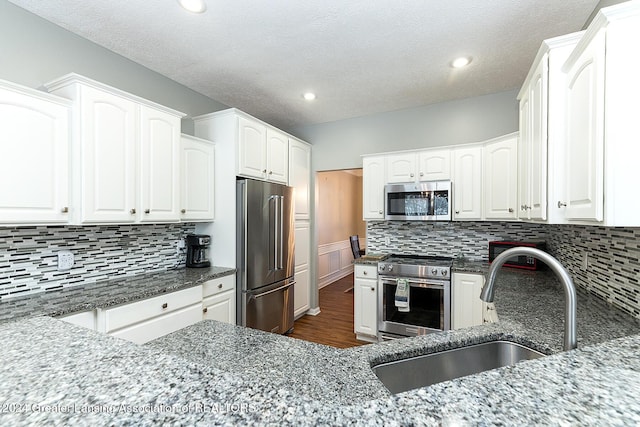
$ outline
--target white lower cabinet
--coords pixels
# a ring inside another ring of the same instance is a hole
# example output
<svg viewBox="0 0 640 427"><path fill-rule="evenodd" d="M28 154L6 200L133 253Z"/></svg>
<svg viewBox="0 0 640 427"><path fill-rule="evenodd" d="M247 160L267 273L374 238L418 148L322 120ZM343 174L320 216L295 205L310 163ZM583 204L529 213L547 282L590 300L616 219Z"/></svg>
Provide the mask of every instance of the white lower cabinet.
<svg viewBox="0 0 640 427"><path fill-rule="evenodd" d="M479 297L484 283L484 277L482 274L460 273L455 273L452 275L451 308L451 325L452 329L458 329L483 324L483 312L485 304Z"/></svg>
<svg viewBox="0 0 640 427"><path fill-rule="evenodd" d="M369 341L377 341L377 265L355 265L354 270L354 330L357 339Z"/></svg>
<svg viewBox="0 0 640 427"><path fill-rule="evenodd" d="M308 221L296 221L295 226L295 274L294 297L294 317L297 318L305 314L310 309L310 277L309 270L310 248L310 225Z"/></svg>
<svg viewBox="0 0 640 427"><path fill-rule="evenodd" d="M203 284L202 291L203 298L202 303L202 318L205 320L214 320L231 324L236 324L236 298L235 275L230 275L207 281Z"/></svg>
<svg viewBox="0 0 640 427"><path fill-rule="evenodd" d="M96 313L95 310L80 312L58 318L61 320L66 322L92 330L96 330Z"/></svg>
<svg viewBox="0 0 640 427"><path fill-rule="evenodd" d="M190 288L111 308L97 310L97 325L99 331L140 344L150 341L196 323L202 320L202 285Z"/></svg>

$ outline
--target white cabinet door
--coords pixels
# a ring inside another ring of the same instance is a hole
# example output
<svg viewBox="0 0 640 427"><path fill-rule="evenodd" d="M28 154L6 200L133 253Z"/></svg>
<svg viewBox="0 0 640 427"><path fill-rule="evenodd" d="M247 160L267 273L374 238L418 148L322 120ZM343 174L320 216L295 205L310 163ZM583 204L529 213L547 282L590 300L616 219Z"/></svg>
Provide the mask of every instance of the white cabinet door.
<svg viewBox="0 0 640 427"><path fill-rule="evenodd" d="M267 150L266 141L266 126L243 117L238 117L239 134L238 147L238 174L261 179L265 179L267 170L266 167Z"/></svg>
<svg viewBox="0 0 640 427"><path fill-rule="evenodd" d="M214 320L231 324L236 324L236 309L235 290L230 290L232 291L223 292L207 298L203 299L203 320Z"/></svg>
<svg viewBox="0 0 640 427"><path fill-rule="evenodd" d="M82 156L81 164L82 222L117 222L121 223L134 222L136 218L136 159L137 133L136 104L132 101L84 85L81 90L79 115L76 119L80 128L80 141Z"/></svg>
<svg viewBox="0 0 640 427"><path fill-rule="evenodd" d="M454 209L453 220L478 220L482 218L482 162L483 146L476 146L472 147L453 149L453 181Z"/></svg>
<svg viewBox="0 0 640 427"><path fill-rule="evenodd" d="M433 150L423 151L418 153L418 177L419 181L447 180L451 179L450 167L451 163L451 149L443 149L441 150Z"/></svg>
<svg viewBox="0 0 640 427"><path fill-rule="evenodd" d="M485 144L484 150L484 177L483 190L485 197L484 203L485 211L484 219L517 219L517 164L518 160L517 153L517 136L513 135L507 139Z"/></svg>
<svg viewBox="0 0 640 427"><path fill-rule="evenodd" d="M416 179L415 175L416 167L416 154L412 152L413 153L407 153L391 154L386 156L386 183L390 184L395 183L401 183L414 182Z"/></svg>
<svg viewBox="0 0 640 427"><path fill-rule="evenodd" d="M364 279L356 277L354 280L354 332L357 334L363 334L373 336L377 336L377 281L370 279Z"/></svg>
<svg viewBox="0 0 640 427"><path fill-rule="evenodd" d="M69 199L69 125L70 107L60 102L56 102L9 84L0 84L0 180L2 187L0 194L0 223L8 224L25 223L64 223L68 221Z"/></svg>
<svg viewBox="0 0 640 427"><path fill-rule="evenodd" d="M458 329L483 324L483 311L484 303L479 297L484 281L484 276L480 274L454 273L452 279L452 293L451 297L452 305L452 329Z"/></svg>
<svg viewBox="0 0 640 427"><path fill-rule="evenodd" d="M567 110L565 179L566 199L565 218L571 220L582 220L603 221L604 201L603 187L604 183L604 105L605 51L605 29L601 29L567 72Z"/></svg>
<svg viewBox="0 0 640 427"><path fill-rule="evenodd" d="M310 224L306 221L296 221L295 226L295 279L296 283L294 286L294 316L297 317L305 313L310 307L310 277L309 272L310 250Z"/></svg>
<svg viewBox="0 0 640 427"><path fill-rule="evenodd" d="M526 175L529 183L528 190L527 214L528 219L546 220L547 216L547 152L548 142L547 138L548 132L548 60L546 54L535 70L530 85L530 113L529 142L526 153L528 169Z"/></svg>
<svg viewBox="0 0 640 427"><path fill-rule="evenodd" d="M373 157L367 157L363 158L363 220L375 220L384 219L384 196L385 174L385 158L382 156L377 156Z"/></svg>
<svg viewBox="0 0 640 427"><path fill-rule="evenodd" d="M518 157L519 166L518 167L518 218L523 219L529 219L530 212L529 207L531 195L530 183L531 153L531 114L530 91L528 86L519 101L519 124Z"/></svg>
<svg viewBox="0 0 640 427"><path fill-rule="evenodd" d="M289 167L288 158L288 137L282 133L268 127L266 132L267 176L268 180L284 184L288 184L288 171Z"/></svg>
<svg viewBox="0 0 640 427"><path fill-rule="evenodd" d="M294 187L294 204L295 220L310 219L310 181L311 159L311 146L303 142L293 139L289 139L289 185Z"/></svg>
<svg viewBox="0 0 640 427"><path fill-rule="evenodd" d="M180 192L181 200L181 221L214 221L214 167L215 161L214 144L210 141L185 135L181 135L181 188Z"/></svg>
<svg viewBox="0 0 640 427"><path fill-rule="evenodd" d="M180 118L170 114L142 105L140 105L140 192L139 199L140 219L144 222L171 222L180 220L179 202L180 178Z"/></svg>

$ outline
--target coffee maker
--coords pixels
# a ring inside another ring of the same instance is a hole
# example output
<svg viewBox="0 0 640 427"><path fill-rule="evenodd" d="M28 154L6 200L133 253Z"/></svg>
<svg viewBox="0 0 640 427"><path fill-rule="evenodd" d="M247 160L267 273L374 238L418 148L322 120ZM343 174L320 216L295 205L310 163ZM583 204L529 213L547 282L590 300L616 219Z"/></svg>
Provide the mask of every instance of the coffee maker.
<svg viewBox="0 0 640 427"><path fill-rule="evenodd" d="M210 236L204 235L191 234L186 236L187 256L186 263L186 267L194 267L196 268L209 267L211 262L208 259L208 249L210 242Z"/></svg>

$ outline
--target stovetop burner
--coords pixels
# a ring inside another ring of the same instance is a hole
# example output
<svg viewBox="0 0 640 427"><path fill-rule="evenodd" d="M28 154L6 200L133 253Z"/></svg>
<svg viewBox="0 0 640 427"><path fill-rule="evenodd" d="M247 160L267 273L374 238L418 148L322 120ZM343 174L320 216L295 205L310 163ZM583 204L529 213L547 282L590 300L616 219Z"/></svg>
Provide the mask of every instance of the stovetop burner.
<svg viewBox="0 0 640 427"><path fill-rule="evenodd" d="M394 254L384 260L378 263L378 272L380 275L400 277L435 278L446 280L450 280L450 271L453 261L452 257L421 255L410 255Z"/></svg>

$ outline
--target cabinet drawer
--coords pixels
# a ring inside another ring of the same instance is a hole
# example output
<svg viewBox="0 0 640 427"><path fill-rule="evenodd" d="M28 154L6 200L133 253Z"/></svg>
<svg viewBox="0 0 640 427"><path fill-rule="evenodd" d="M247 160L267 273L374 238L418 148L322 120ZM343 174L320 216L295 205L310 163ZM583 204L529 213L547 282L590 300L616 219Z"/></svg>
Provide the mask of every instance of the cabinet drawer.
<svg viewBox="0 0 640 427"><path fill-rule="evenodd" d="M109 334L115 337L121 338L138 344L142 344L194 324L202 320L202 305L198 303L146 321L121 329Z"/></svg>
<svg viewBox="0 0 640 427"><path fill-rule="evenodd" d="M186 289L158 296L133 303L109 309L104 311L105 329L106 333L156 317L193 304L200 303L202 299L202 290L201 285Z"/></svg>
<svg viewBox="0 0 640 427"><path fill-rule="evenodd" d="M373 279L377 279L377 265L357 265L356 263L354 270L354 274L356 278Z"/></svg>
<svg viewBox="0 0 640 427"><path fill-rule="evenodd" d="M202 284L203 288L202 296L205 298L209 296L213 295L230 290L234 289L236 281L235 275L229 275L210 280Z"/></svg>

